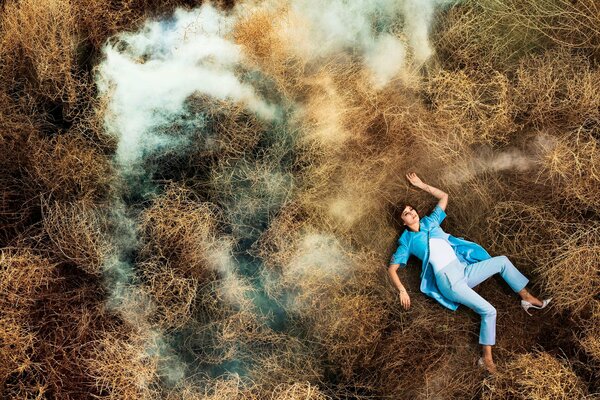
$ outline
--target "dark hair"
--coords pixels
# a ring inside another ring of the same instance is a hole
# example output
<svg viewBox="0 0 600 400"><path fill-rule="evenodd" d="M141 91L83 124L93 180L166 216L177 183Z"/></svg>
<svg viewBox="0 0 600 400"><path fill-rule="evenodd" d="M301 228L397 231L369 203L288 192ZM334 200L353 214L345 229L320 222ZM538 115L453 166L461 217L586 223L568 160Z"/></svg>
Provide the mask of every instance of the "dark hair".
<svg viewBox="0 0 600 400"><path fill-rule="evenodd" d="M389 211L390 218L392 225L397 230L402 231L407 228L402 222L401 214L407 206L412 207L418 214L418 210L411 203L405 202L399 202L401 203L390 204Z"/></svg>

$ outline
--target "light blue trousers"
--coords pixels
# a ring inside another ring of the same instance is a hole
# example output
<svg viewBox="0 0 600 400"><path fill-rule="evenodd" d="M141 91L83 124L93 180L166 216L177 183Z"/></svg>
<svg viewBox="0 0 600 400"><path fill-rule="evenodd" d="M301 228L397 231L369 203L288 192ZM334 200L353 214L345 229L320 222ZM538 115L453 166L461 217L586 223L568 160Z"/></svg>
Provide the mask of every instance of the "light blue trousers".
<svg viewBox="0 0 600 400"><path fill-rule="evenodd" d="M494 345L496 334L496 309L476 292L472 288L476 286L494 274L499 273L515 293L522 290L529 281L511 262L506 256L498 256L490 259L469 265L463 264L457 260L449 264L436 273L436 282L441 293L447 298L470 308L481 316L479 339L480 345Z"/></svg>

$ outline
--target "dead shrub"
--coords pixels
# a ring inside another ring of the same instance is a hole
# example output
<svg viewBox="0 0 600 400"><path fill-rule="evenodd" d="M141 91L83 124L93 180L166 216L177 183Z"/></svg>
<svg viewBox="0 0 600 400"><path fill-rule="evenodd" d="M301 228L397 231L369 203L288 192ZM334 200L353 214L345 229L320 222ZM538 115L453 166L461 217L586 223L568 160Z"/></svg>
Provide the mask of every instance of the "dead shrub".
<svg viewBox="0 0 600 400"><path fill-rule="evenodd" d="M100 339L93 342L92 352L86 362L86 372L95 382L101 395L99 397L105 399L126 399L155 398L157 393L156 381L159 358L158 354L149 354L147 346L149 332L145 333L137 332L123 333L115 332L106 333Z"/></svg>
<svg viewBox="0 0 600 400"><path fill-rule="evenodd" d="M533 51L546 48L550 45L550 40L534 26L529 26L521 22L520 15L527 15L530 7L534 7L533 1L513 2L495 1L478 1L470 0L459 3L452 7L437 20L432 37L432 42L437 50L440 61L447 68L451 70L463 69L468 70L476 70L482 67L489 68L500 71L511 71L520 58Z"/></svg>
<svg viewBox="0 0 600 400"><path fill-rule="evenodd" d="M383 305L372 293L379 282L375 279L376 265L374 258L365 256L357 256L356 259L348 259L349 268L345 271L333 272L325 272L319 269L335 269L340 268L328 261L319 267L320 261L310 266L306 265L306 271L285 271L283 281L287 291L293 296L293 305L288 310L315 342L322 346L327 358L339 369L343 378L351 382L356 371L368 363L374 355L374 345L381 339L381 331L387 320L387 313Z"/></svg>
<svg viewBox="0 0 600 400"><path fill-rule="evenodd" d="M182 384L166 393L164 398L167 400L241 400L253 400L257 398L254 392L251 390L243 388L243 383L239 376L234 375L213 379L207 378L203 380L201 384L191 380Z"/></svg>
<svg viewBox="0 0 600 400"><path fill-rule="evenodd" d="M87 275L82 276L80 271L53 264L26 248L4 248L3 253L0 289L3 295L0 304L0 320L10 326L10 334L3 333L2 341L12 348L4 354L7 363L3 365L3 381L4 395L8 398L40 398L58 395L73 396L85 391L93 393L93 383L86 379L81 372L83 360L88 356L87 344L102 332L112 330L118 322L114 320L114 316L105 314L99 306L102 295L102 289L94 285L94 279Z"/></svg>
<svg viewBox="0 0 600 400"><path fill-rule="evenodd" d="M79 40L77 33L78 28L75 9L69 0L54 0L43 2L31 0L21 0L6 3L2 13L2 29L0 49L4 63L1 72L6 84L22 81L28 92L46 101L73 106L77 101L80 84L75 76L76 70L76 52Z"/></svg>
<svg viewBox="0 0 600 400"><path fill-rule="evenodd" d="M169 391L165 398L167 400L259 400L263 399L268 400L326 400L333 398L323 394L317 386L308 382L286 383L279 384L272 390L261 390L258 385L245 385L241 378L236 375L214 379L207 379L204 385L200 385L192 383L188 383Z"/></svg>
<svg viewBox="0 0 600 400"><path fill-rule="evenodd" d="M584 398L587 393L584 385L572 369L568 361L560 360L545 352L534 352L534 353L518 355L504 366L499 368L500 373L492 379L488 379L484 381L483 399L511 398L520 399L565 399Z"/></svg>
<svg viewBox="0 0 600 400"><path fill-rule="evenodd" d="M280 16L289 12L286 5L277 9L270 10L264 9L251 13L236 24L233 34L235 41L243 47L251 62L257 65L275 81L279 90L288 98L298 97L298 91L302 86L302 77L305 71L307 61L293 55L291 51L294 45L284 33L286 25L295 21L293 17L288 16L287 21Z"/></svg>
<svg viewBox="0 0 600 400"><path fill-rule="evenodd" d="M592 301L600 292L600 283L595 272L599 261L598 254L600 237L598 224L591 222L573 222L563 218L558 219L547 209L542 206L532 205L516 202L504 202L497 204L488 220L490 236L495 251L507 255L519 264L532 265L531 271L537 274L541 279L540 285L548 296L554 298L554 307L558 310L566 310L579 315L586 315Z"/></svg>
<svg viewBox="0 0 600 400"><path fill-rule="evenodd" d="M140 218L143 244L141 254L149 259L154 259L167 262L171 267L177 271L177 275L202 281L213 276L219 265L220 252L227 246L227 239L219 240L219 225L221 217L215 205L211 203L200 201L191 190L179 185L171 185L166 190L164 194L156 198L153 204L144 211Z"/></svg>
<svg viewBox="0 0 600 400"><path fill-rule="evenodd" d="M53 285L40 303L31 313L31 324L36 327L36 333L40 340L36 341L34 364L44 378L49 394L75 397L84 393L90 396L96 395L100 392L95 381L87 375L87 361L93 354L92 344L108 332L114 332L123 323L116 315L107 311L104 302L105 294L96 277L82 274L79 269L65 267L62 271L61 279Z"/></svg>
<svg viewBox="0 0 600 400"><path fill-rule="evenodd" d="M284 306L299 326L309 334L313 341L322 346L328 357L342 373L344 379L350 379L356 369L365 364L371 358L373 346L380 338L380 331L385 321L385 311L372 293L376 280L374 276L376 262L373 255L352 253L334 237L316 232L308 227L301 229L290 220L277 220L277 224L263 238L263 245L275 246L265 258L265 263L274 267L277 277L266 290L270 293L275 293L287 299ZM276 226L283 230L277 235ZM268 237L275 239L269 243ZM284 221L289 224L282 227Z"/></svg>
<svg viewBox="0 0 600 400"><path fill-rule="evenodd" d="M9 317L13 316L17 318L24 313L38 301L40 300L48 286L57 278L56 273L56 265L36 254L32 250L24 248L3 248L0 258L0 292L2 295L0 298L0 311L4 317Z"/></svg>
<svg viewBox="0 0 600 400"><path fill-rule="evenodd" d="M272 145L268 150L257 151L258 156L252 156L231 162L222 160L211 170L209 192L212 198L217 199L223 210L223 215L236 238L249 238L258 237L262 230L261 226L271 219L272 215L291 198L294 187L293 175L284 163L289 151L288 144L281 138L276 138L277 142ZM285 135L285 132L277 132Z"/></svg>
<svg viewBox="0 0 600 400"><path fill-rule="evenodd" d="M153 264L150 262L146 262L139 266L143 270L147 280L146 285L156 304L155 312L152 316L152 319L157 321L160 326L167 330L176 329L184 326L188 322L191 317L193 307L196 300L197 288L198 283L196 279L182 276L177 274L177 269L172 267L168 262L164 267L160 264Z"/></svg>
<svg viewBox="0 0 600 400"><path fill-rule="evenodd" d="M294 240L296 233L302 230L307 224L306 220L307 216L298 204L292 203L281 209L275 218L273 218L268 227L262 233L259 239L253 244L252 251L254 255L261 258L265 266L269 269L280 269L289 262L295 252L289 250L297 244Z"/></svg>
<svg viewBox="0 0 600 400"><path fill-rule="evenodd" d="M98 276L102 274L102 265L108 256L115 250L108 235L108 222L106 218L107 212L90 204L79 202L71 204L53 203L44 203L43 220L44 228L52 244L49 248L59 259L76 264L81 269L90 274Z"/></svg>
<svg viewBox="0 0 600 400"><path fill-rule="evenodd" d="M309 383L294 383L292 384L282 384L276 387L273 391L270 398L272 400L326 400L330 398L322 393L316 386Z"/></svg>
<svg viewBox="0 0 600 400"><path fill-rule="evenodd" d="M328 62L304 60L294 48L293 29L303 25L286 7L252 13L238 22L233 37L259 72L266 91L295 105L282 124L267 125L237 107L199 96L188 103L208 114L206 130L189 168L203 176L194 181L202 194L173 183L140 214L141 246L135 254L142 284L127 287L118 315L108 312L113 300L99 283L102 260L114 254L106 232L102 200L114 189L109 157L115 144L101 135L102 102L90 99L94 89L87 73L107 37L123 29L131 29L149 15L168 11L183 1L130 0L101 2L97 0L37 2L22 0L6 3L1 19L0 167L2 240L13 241L12 232L48 241L41 245L59 265L62 280L56 279L57 266L28 249L5 248L0 270L0 373L17 383L7 389L9 398L93 397L111 399L308 399L376 397L404 398L465 397L477 395L482 378L476 366L478 316L465 310L452 314L418 292L417 271L406 272L407 285L415 294L411 311L400 311L395 291L382 277L394 233L383 208L407 195L423 206L432 205L430 196L410 187L403 179L406 168L420 168L426 181L447 190L453 199L448 223L499 253L509 255L523 272L537 275L559 311L576 317L555 334L582 333L567 345L580 346L592 360L597 360L598 230L593 219L598 208L597 183L598 74L593 63L598 53L597 7L589 1L465 1L439 14L435 41L441 69L426 65L427 81L400 78L381 90L372 87L355 55L338 55ZM484 398L579 398L588 391L570 366L543 352L518 355L496 381L485 381ZM505 145L517 145L528 129L551 132L558 145L546 153L536 180L478 167L475 160L485 144L495 153ZM527 351L552 321L526 322L516 300L487 285L482 288L499 310L499 360L507 348ZM193 378L173 390L160 383L162 355L155 354L162 331L183 339L179 350L195 358ZM242 247L260 236L250 251L264 263L256 276L242 277L231 255L235 243ZM263 300L286 315L281 332L269 325L272 316L260 314ZM32 222L42 198L43 224ZM207 376L215 370L228 371L218 378ZM234 237L224 236L222 226L232 229Z"/></svg>
<svg viewBox="0 0 600 400"><path fill-rule="evenodd" d="M600 71L592 68L588 58L582 55L574 54L564 49L558 49L553 51L546 52L539 56L528 57L522 60L516 73L515 92L513 101L519 112L518 118L531 126L538 127L563 127L570 130L585 126L598 126L600 122L600 93L596 90L600 83Z"/></svg>
<svg viewBox="0 0 600 400"><path fill-rule="evenodd" d="M500 2L493 2L497 4L502 3L503 7L497 17L507 17L514 18L516 27L535 31L551 40L554 44L571 48L587 50L597 55L600 48L600 6L593 0L574 1L564 0L529 0L525 1L512 0Z"/></svg>
<svg viewBox="0 0 600 400"><path fill-rule="evenodd" d="M491 0L489 1L468 1L459 3L438 19L433 41L443 62L453 68L465 68L474 69L481 66L491 66L500 70L512 70L520 58L530 53L560 46L575 49L581 49L597 56L600 45L599 35L600 23L598 4L592 0L587 0L574 2L566 0L549 0L503 1Z"/></svg>
<svg viewBox="0 0 600 400"><path fill-rule="evenodd" d="M465 145L477 143L488 143L507 142L511 134L518 130L519 126L514 122L514 117L517 110L512 100L512 88L508 78L504 74L497 72L492 72L488 74L469 74L463 71L441 71L433 76L428 82L427 92L431 99L436 117L443 121L451 127L458 143Z"/></svg>
<svg viewBox="0 0 600 400"><path fill-rule="evenodd" d="M27 159L25 153L28 147L25 132L20 132L15 135L0 135L0 178L0 186L2 190L0 194L0 239L4 245L11 242L18 233L23 231L40 208L36 198L38 194L35 190L28 189L26 173Z"/></svg>
<svg viewBox="0 0 600 400"><path fill-rule="evenodd" d="M600 278L597 273L600 262L600 246L574 240L570 240L560 251L558 255L552 258L544 265L537 266L536 270L542 278L545 292L554 299L555 305L558 309L566 310L579 315L587 315L595 300L600 294ZM588 232L591 237L600 238L597 232Z"/></svg>
<svg viewBox="0 0 600 400"><path fill-rule="evenodd" d="M584 328L583 332L578 338L579 345L591 356L593 365L595 368L596 376L600 376L600 301L594 299L591 306L592 310L591 316L583 323Z"/></svg>
<svg viewBox="0 0 600 400"><path fill-rule="evenodd" d="M17 320L12 317L4 318L0 318L0 381L2 385L5 385L7 378L15 373L22 373L30 369L34 362L33 357L34 351L33 347L36 340L35 334L29 330L23 325L21 321Z"/></svg>
<svg viewBox="0 0 600 400"><path fill-rule="evenodd" d="M29 159L30 165L28 172L29 180L28 185L34 185L38 192L45 195L48 199L66 202L85 201L92 203L105 197L109 192L109 186L113 179L112 168L107 157L85 139L77 135L64 134L49 138L40 138L31 145L32 149Z"/></svg>
<svg viewBox="0 0 600 400"><path fill-rule="evenodd" d="M377 344L369 370L377 371L377 374L357 377L360 381L364 381L378 393L392 398L410 395L415 397L427 390L428 394L439 393L460 397L460 393L476 386L480 376L477 375L475 363L478 357L476 342L478 319L471 319L466 311L452 313L419 294L416 290L411 290L411 307L407 312L400 309L396 291L389 295L388 300L389 323L385 330L385 334ZM452 365L452 376L443 368L448 364ZM418 281L414 279L408 284L415 288L418 287ZM400 378L408 374L411 378ZM445 383L449 386L441 388Z"/></svg>
<svg viewBox="0 0 600 400"><path fill-rule="evenodd" d="M566 240L568 236L569 221L559 221L546 207L515 201L497 202L487 220L489 236L492 250L497 253L506 255L515 262L522 264L544 265L558 245Z"/></svg>
<svg viewBox="0 0 600 400"><path fill-rule="evenodd" d="M561 189L554 195L563 198L568 202L575 203L573 208L580 209L591 208L600 211L600 200L597 194L597 189L600 184L600 148L593 132L581 128L564 135L556 140L556 144L545 154L542 162L547 183Z"/></svg>
<svg viewBox="0 0 600 400"><path fill-rule="evenodd" d="M301 339L288 334L277 334L271 333L271 340L263 344L270 343L272 347L266 352L259 346L253 347L253 358L256 363L249 376L254 383L259 397L271 394L279 387L286 385L292 385L297 382L306 382L314 384L320 381L324 373L324 368L315 352L315 346Z"/></svg>
<svg viewBox="0 0 600 400"><path fill-rule="evenodd" d="M216 100L206 96L195 95L189 102L189 107L206 115L207 124L206 130L201 132L201 137L196 140L198 148L194 157L199 165L209 166L215 157L222 159L240 159L257 146L265 129L264 123L254 115L247 112L245 105Z"/></svg>

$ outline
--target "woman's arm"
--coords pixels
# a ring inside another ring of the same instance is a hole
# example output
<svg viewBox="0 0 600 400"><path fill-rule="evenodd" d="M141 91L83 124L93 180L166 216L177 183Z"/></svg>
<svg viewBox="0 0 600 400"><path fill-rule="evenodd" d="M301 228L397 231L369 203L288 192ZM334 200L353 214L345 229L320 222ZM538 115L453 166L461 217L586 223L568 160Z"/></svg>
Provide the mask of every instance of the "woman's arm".
<svg viewBox="0 0 600 400"><path fill-rule="evenodd" d="M388 273L394 284L400 293L399 295L401 304L407 310L410 306L410 298L406 290L400 280L398 276L397 271L400 265L401 264L391 264L388 268Z"/></svg>
<svg viewBox="0 0 600 400"><path fill-rule="evenodd" d="M448 199L448 194L439 189L424 183L415 173L410 173L406 175L407 179L411 182L411 184L425 191L430 193L439 200L437 205L445 211L447 205Z"/></svg>

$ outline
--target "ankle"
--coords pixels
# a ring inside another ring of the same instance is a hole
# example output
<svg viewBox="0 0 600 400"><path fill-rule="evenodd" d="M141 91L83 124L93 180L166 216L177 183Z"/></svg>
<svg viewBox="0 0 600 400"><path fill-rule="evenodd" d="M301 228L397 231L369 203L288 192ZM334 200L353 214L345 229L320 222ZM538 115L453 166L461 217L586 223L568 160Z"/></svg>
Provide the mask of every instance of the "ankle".
<svg viewBox="0 0 600 400"><path fill-rule="evenodd" d="M524 298L524 300L536 306L540 306L544 303L543 302L534 296L530 294L529 294L527 298Z"/></svg>
<svg viewBox="0 0 600 400"><path fill-rule="evenodd" d="M533 303L537 300L533 295L528 292L524 293L522 293L521 296L522 299L531 303Z"/></svg>

